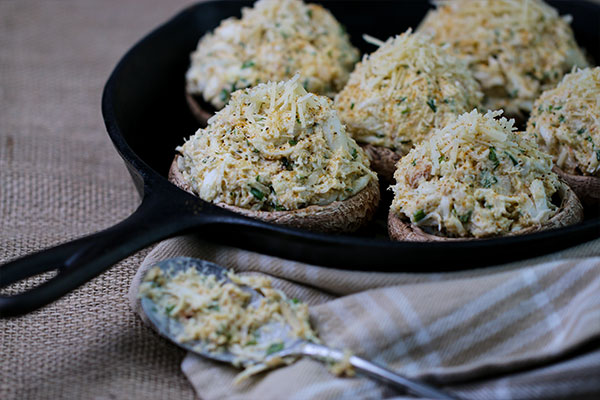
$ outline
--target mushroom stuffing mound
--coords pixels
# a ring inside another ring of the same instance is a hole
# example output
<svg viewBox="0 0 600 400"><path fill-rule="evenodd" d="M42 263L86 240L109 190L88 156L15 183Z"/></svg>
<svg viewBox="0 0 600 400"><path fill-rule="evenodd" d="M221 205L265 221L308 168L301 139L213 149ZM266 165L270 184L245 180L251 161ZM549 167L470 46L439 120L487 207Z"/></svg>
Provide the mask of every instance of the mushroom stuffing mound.
<svg viewBox="0 0 600 400"><path fill-rule="evenodd" d="M301 76L297 75L287 82L260 84L254 88L235 91L227 106L210 119L207 128L199 130L177 149L179 153L171 167L170 178L174 183L208 201L240 213L268 221L319 231L353 231L371 218L379 200L378 178L369 168L369 162L364 152L347 133L338 118L330 99L307 92L299 81Z"/></svg>
<svg viewBox="0 0 600 400"><path fill-rule="evenodd" d="M394 239L419 240L435 240L439 238L478 238L528 232L571 224L582 220L582 207L577 198L552 170L552 158L538 150L535 142L525 135L514 132L513 121L501 117L502 111L489 112L483 115L474 110L461 116L454 122L435 132L431 139L420 144L399 161L395 175L397 184L392 187L395 195L390 211L389 222L390 236Z"/></svg>
<svg viewBox="0 0 600 400"><path fill-rule="evenodd" d="M437 9L430 11L421 24L419 31L432 37L435 43L467 61L475 76L482 86L485 95L484 106L489 109L504 109L508 115L520 116L531 111L533 102L543 90L554 87L573 66L586 67L588 63L574 39L569 16L561 17L555 9L540 0L454 0L436 2Z"/></svg>
<svg viewBox="0 0 600 400"><path fill-rule="evenodd" d="M191 65L186 75L188 94L200 95L217 109L221 109L227 102L233 91L269 81L279 81L289 79L299 72L302 77L301 81L307 91L332 97L343 87L358 57L358 51L352 46L344 29L329 11L318 5L306 4L299 0L261 0L256 2L253 8L242 8L242 19L232 18L225 19L213 32L203 36L191 58Z"/></svg>
<svg viewBox="0 0 600 400"><path fill-rule="evenodd" d="M351 75L348 83L336 97L335 102L340 118L354 138L360 143L368 144L367 150L372 156L375 148L380 153L387 149L390 154L382 160L383 165L379 168L374 157L373 168L383 176L391 179L396 161L416 144L429 137L433 130L444 126L461 114L478 106L482 97L478 84L464 63L452 55L447 54L420 34L412 34L410 30L403 34L387 40L373 53L364 57Z"/></svg>
<svg viewBox="0 0 600 400"><path fill-rule="evenodd" d="M577 70L566 75L557 87L544 92L535 103L533 111L527 125L527 132L536 137L541 149L552 156L559 173L575 191L581 199L588 203L600 203L600 67Z"/></svg>

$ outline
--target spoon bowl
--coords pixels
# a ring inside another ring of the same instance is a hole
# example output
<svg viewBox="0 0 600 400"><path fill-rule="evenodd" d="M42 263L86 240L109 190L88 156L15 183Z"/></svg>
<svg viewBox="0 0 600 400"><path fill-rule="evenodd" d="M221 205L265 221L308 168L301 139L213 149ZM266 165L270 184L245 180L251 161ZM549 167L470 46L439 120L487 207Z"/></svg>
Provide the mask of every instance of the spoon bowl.
<svg viewBox="0 0 600 400"><path fill-rule="evenodd" d="M330 348L326 346L293 336L291 327L283 321L272 321L260 327L256 345L252 351L244 351L243 355L237 354L234 348L216 352L208 349L209 344L200 340L182 342L178 337L183 325L165 312L150 297L142 296L141 301L142 309L158 333L182 348L201 356L222 362L229 363L237 367L250 367L261 364L266 366L273 365L272 361L276 359L289 358L304 356L330 363L348 362L358 372L396 387L413 394L429 398L444 399L453 399L449 395L432 386L403 377L386 368L356 356L348 356L344 351ZM207 276L214 275L218 282L235 284L228 276L228 270L218 265L204 260L185 257L178 257L161 261L156 264L163 272L172 275L194 267L200 274ZM252 295L247 307L256 307L260 301L263 295L253 288L243 285L238 285L242 290Z"/></svg>

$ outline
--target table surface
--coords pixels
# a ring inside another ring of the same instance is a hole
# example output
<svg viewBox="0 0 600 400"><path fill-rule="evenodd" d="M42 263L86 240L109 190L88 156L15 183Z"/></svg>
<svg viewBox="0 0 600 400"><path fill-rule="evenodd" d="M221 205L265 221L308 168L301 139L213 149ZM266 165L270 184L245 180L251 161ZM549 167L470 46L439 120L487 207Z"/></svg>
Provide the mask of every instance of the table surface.
<svg viewBox="0 0 600 400"><path fill-rule="evenodd" d="M16 257L109 227L128 216L140 202L124 165L107 136L100 110L102 88L118 59L143 35L194 0L18 0L2 0L0 7L0 264ZM0 399L57 399L194 398L194 392L179 369L184 353L149 331L128 307L127 294L130 281L148 251L144 250L128 258L81 288L44 309L21 318L0 321L0 347L3 353L0 368Z"/></svg>
<svg viewBox="0 0 600 400"><path fill-rule="evenodd" d="M139 198L123 163L109 140L101 115L101 90L120 57L143 35L193 1L189 0L18 0L2 0L0 7L0 263L19 256L109 227L128 216L138 206ZM0 398L4 399L163 398L194 399L194 391L179 369L184 354L148 330L130 310L127 298L129 283L147 251L141 251L69 295L44 309L19 319L0 320L0 346L2 350L0 369Z"/></svg>

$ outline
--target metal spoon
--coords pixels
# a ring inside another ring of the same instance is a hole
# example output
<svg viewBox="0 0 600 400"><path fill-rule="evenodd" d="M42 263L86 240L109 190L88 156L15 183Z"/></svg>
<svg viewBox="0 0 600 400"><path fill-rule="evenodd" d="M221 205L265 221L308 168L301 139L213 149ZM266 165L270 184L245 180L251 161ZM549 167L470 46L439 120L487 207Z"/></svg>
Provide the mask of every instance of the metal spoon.
<svg viewBox="0 0 600 400"><path fill-rule="evenodd" d="M290 336L290 327L282 323L270 323L261 333L259 340L268 343L278 342L282 344L279 351L274 352L265 358L262 351L261 356L266 363L272 357L291 357L307 356L324 362L341 362L345 355L343 351ZM257 362L253 359L240 360L238 356L227 351L217 352L212 352L206 349L207 344L200 341L179 342L176 338L181 329L181 324L158 308L153 300L144 296L141 300L142 308L149 319L159 333L177 345L187 350L204 357L236 365L250 365ZM350 356L349 361L357 372L404 390L414 395L437 399L452 399L454 398L436 388L429 385L403 377L386 368L356 356ZM202 260L185 257L179 257L161 261L156 265L163 270L174 273L192 268L196 268L203 275L214 275L219 280L231 282L227 277L227 270L221 266ZM246 286L239 287L251 294L250 306L262 296L258 291Z"/></svg>

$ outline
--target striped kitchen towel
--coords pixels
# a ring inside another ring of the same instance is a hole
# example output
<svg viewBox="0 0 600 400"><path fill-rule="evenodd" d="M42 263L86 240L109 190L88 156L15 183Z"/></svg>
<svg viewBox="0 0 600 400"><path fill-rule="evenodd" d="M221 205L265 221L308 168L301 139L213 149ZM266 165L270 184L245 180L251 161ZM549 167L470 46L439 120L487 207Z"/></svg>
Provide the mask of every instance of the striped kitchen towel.
<svg viewBox="0 0 600 400"><path fill-rule="evenodd" d="M422 274L359 272L331 269L284 260L237 249L210 244L190 236L169 240L160 244L148 255L133 282L130 293L133 308L144 318L137 299L139 280L145 270L159 260L177 256L189 256L208 260L243 273L249 272L266 274L273 277L273 285L311 305L311 321L324 343L336 348L348 348L358 355L385 365L403 375L433 383L460 399L600 398L600 239L562 253L508 265L452 273ZM403 393L363 377L343 378L332 376L321 363L308 359L256 376L238 385L232 383L239 370L189 354L182 363L183 370L201 399L376 399L399 398Z"/></svg>

